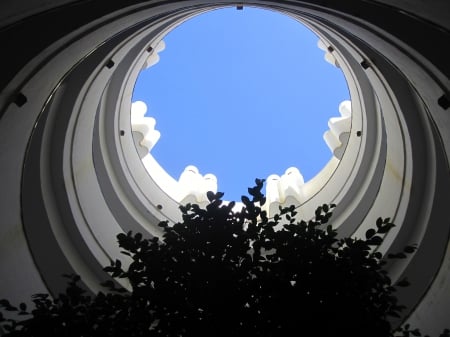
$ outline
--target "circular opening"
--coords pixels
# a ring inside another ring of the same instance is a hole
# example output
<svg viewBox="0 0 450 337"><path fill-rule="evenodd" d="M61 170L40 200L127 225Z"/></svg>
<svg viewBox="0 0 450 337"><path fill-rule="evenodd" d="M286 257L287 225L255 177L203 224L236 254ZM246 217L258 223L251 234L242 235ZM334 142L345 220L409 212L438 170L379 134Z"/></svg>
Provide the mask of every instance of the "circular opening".
<svg viewBox="0 0 450 337"><path fill-rule="evenodd" d="M333 155L324 139L324 134L329 128L329 120L340 116L339 106L342 101L350 99L343 72L323 60L327 52L325 43L318 48L318 37L302 24L288 16L272 11L246 7L242 10L229 8L212 11L195 17L179 26L164 37L165 49L162 43L152 50L145 69L140 73L133 94L133 101L144 101L147 106L146 116L154 118L152 125L155 130L151 146L151 154L176 181L193 164L202 176L211 173L217 178L218 190L224 192L227 200L238 200L254 182L254 178L266 178L274 174L281 176L291 167L298 168L305 182L314 177L329 161Z"/></svg>

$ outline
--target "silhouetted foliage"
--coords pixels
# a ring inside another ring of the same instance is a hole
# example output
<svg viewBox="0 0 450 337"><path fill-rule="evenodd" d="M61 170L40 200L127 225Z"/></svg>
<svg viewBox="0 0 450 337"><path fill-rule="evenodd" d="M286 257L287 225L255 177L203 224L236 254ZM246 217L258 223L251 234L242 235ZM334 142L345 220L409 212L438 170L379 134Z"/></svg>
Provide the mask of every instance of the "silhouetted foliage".
<svg viewBox="0 0 450 337"><path fill-rule="evenodd" d="M382 238L394 225L387 219L377 219L375 228L367 230L365 238L337 238L337 231L328 223L335 205L322 205L316 211L314 220L296 221L296 207L280 208L280 213L269 219L261 207L266 201L261 192L263 180L256 180L256 186L249 189L250 197L242 197L243 207L238 211L233 211L235 204L222 202L222 193L208 193L209 203L204 210L194 203L180 207L183 221L172 226L165 222L159 223L164 232L162 238L144 238L142 234L122 233L117 236L120 247L132 260L125 269L118 259L104 269L114 277L127 279L131 285L131 292L119 287L111 280L102 284L109 290L90 297L78 285L79 277L71 275L68 290L53 300L46 294L33 295L34 308L29 314L24 303L15 308L6 300L0 301L0 306L7 311L16 311L24 320L4 319L7 336L131 336L197 337L204 336L265 336L335 336L358 337L421 336L420 331L407 326L395 332L389 322L389 317L398 317L402 307L395 296L396 286L407 286L408 282L404 279L394 286L383 267L385 263L381 254L374 249L382 242ZM416 249L409 245L404 252L390 257L402 258ZM441 336L450 336L447 329Z"/></svg>

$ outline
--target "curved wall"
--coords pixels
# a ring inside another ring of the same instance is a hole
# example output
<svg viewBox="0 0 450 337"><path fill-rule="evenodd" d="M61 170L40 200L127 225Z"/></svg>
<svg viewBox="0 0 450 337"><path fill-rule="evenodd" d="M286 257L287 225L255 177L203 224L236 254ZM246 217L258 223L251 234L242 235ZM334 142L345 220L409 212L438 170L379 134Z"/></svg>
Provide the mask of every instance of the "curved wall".
<svg viewBox="0 0 450 337"><path fill-rule="evenodd" d="M158 235L157 223L162 219L178 220L177 203L151 179L141 161L133 139L130 119L131 97L134 83L143 65L165 33L193 15L222 6L235 5L232 1L213 2L194 1L128 2L117 7L105 6L102 1L79 1L39 13L34 5L11 8L7 20L16 20L14 24L0 25L0 38L9 51L1 64L0 97L0 160L2 164L0 209L2 216L0 231L0 298L7 297L16 301L27 299L33 293L46 291L56 293L65 288L61 273L78 272L89 289L98 291L98 283L108 277L101 268L120 255L114 238L118 232L132 230ZM353 111L351 135L344 155L323 186L312 188L299 210L304 217L310 217L318 204L332 202L339 204L332 219L343 235L362 235L378 216L389 216L397 226L386 237L380 249L383 253L400 251L406 244L417 243L419 248L413 257L390 264L388 268L394 282L407 275L413 285L399 293L400 299L408 307L402 320L408 319L427 333L437 333L447 324L445 313L450 311L448 268L450 261L448 254L449 221L445 207L450 197L450 182L448 156L450 150L449 67L445 55L433 41L448 41L449 35L442 22L441 9L450 7L440 2L433 6L412 5L406 1L394 2L403 10L377 2L355 1L333 4L321 1L248 1L243 4L276 10L296 18L325 40L349 82ZM434 37L423 40L417 36Z"/></svg>

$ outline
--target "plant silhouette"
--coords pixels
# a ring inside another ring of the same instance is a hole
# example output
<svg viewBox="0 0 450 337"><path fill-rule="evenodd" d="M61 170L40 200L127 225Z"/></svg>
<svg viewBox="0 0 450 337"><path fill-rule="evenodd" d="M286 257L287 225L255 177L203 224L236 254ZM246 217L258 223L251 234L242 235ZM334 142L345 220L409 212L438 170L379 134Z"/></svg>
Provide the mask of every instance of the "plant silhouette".
<svg viewBox="0 0 450 337"><path fill-rule="evenodd" d="M307 221L297 221L295 206L280 208L280 213L269 219L261 207L266 202L262 192L263 180L256 179L256 187L249 188L250 197L242 196L243 207L236 211L234 202L222 202L222 193L208 193L209 204L203 209L193 203L180 207L183 221L172 225L167 222L159 223L164 232L162 237L144 238L141 233L117 234L119 245L132 262L125 268L118 259L104 269L113 277L127 279L132 287L129 292L110 280L101 284L109 290L90 297L78 284L79 276L67 276L70 280L66 293L52 300L45 293L32 296L35 308L29 313L24 302L17 309L6 300L0 300L0 305L6 311L14 311L25 318L19 321L2 317L7 336L180 336L186 337L221 336L273 337L282 336L332 336L361 337L421 336L420 331L406 326L397 330L391 326L389 317L398 317L402 309L395 295L396 287L409 285L405 279L393 286L387 273L383 269L385 261L375 249L382 242L382 238L394 225L387 219L378 219L373 229L368 230L364 238L339 238L336 230L328 223L335 205L323 205L317 208L314 219ZM413 253L414 247L409 245L403 252ZM392 258L403 258L405 254L401 253ZM440 336L450 336L447 329Z"/></svg>

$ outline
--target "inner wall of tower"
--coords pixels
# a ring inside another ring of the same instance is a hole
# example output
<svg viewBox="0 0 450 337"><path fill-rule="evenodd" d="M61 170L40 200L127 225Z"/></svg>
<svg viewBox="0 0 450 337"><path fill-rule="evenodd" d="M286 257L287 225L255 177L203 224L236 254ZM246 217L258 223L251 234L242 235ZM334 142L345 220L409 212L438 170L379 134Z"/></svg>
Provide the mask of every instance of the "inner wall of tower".
<svg viewBox="0 0 450 337"><path fill-rule="evenodd" d="M0 205L5 225L1 227L3 242L0 251L3 278L0 296L22 301L33 293L50 291L53 295L65 289L62 273L76 273L81 275L86 287L94 292L100 290L99 283L109 277L101 270L112 259L125 259L117 247L115 234L131 230L159 236L158 221L167 219L173 222L179 221L178 203L155 182L145 169L134 141L130 116L132 91L138 74L166 33L192 16L220 7L205 1L185 1L181 3L141 4L125 7L96 18L66 35L54 33L54 42L33 55L6 85L1 97L0 158L5 171L0 180L7 196ZM346 149L340 160L325 178L310 189L299 207L301 217L310 218L318 205L332 202L338 205L332 219L341 235L363 236L379 216L390 217L397 226L386 236L380 250L384 254L401 251L406 244L417 244L419 248L411 258L389 264L388 268L393 282L407 276L412 285L399 293L400 299L407 307L402 318L419 324L429 333L439 332L445 322L443 315L450 304L444 295L450 288L445 271L450 260L446 254L449 234L445 206L449 196L448 153L450 149L450 120L444 102L449 85L447 67L439 63L438 52L418 43L410 45L406 32L373 19L379 13L405 19L392 8L365 4L331 9L310 3L296 4L256 0L248 5L275 10L291 16L315 32L339 64L348 82L352 104L352 125ZM408 22L413 30L429 24L410 16ZM33 16L34 21L62 13L56 9L41 16ZM361 11L356 20L354 11Z"/></svg>

